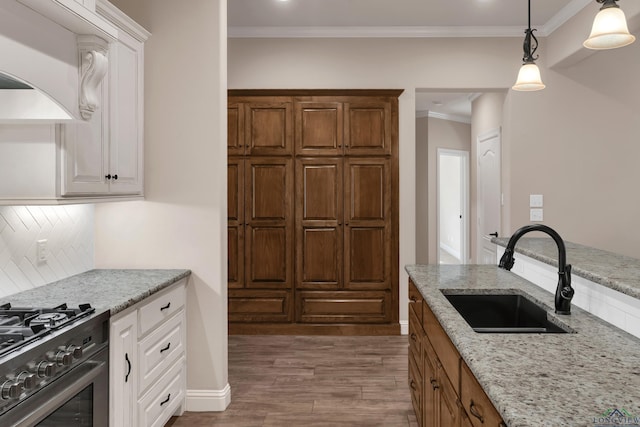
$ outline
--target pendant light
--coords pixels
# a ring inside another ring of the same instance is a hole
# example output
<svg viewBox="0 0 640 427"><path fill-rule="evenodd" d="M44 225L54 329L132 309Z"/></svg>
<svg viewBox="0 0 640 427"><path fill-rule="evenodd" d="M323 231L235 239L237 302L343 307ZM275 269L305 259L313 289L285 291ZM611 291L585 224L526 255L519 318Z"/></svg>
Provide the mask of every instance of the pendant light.
<svg viewBox="0 0 640 427"><path fill-rule="evenodd" d="M616 48L628 45L635 41L635 37L629 33L626 18L624 13L616 2L619 0L595 0L599 3L603 4L595 18L590 36L583 44L586 48L599 50Z"/></svg>
<svg viewBox="0 0 640 427"><path fill-rule="evenodd" d="M523 61L524 62L518 74L517 80L512 89L518 91L535 91L544 89L545 86L542 82L539 67L534 63L538 56L533 56L538 47L538 42L533 33L535 29L531 30L531 0L528 0L528 27L525 31L525 37L523 47L524 52Z"/></svg>

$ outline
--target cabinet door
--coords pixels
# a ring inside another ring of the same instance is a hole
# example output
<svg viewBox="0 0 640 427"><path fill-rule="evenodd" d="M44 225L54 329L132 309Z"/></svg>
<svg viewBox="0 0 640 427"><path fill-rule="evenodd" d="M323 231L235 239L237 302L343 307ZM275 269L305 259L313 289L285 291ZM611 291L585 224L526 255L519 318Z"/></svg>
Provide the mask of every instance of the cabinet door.
<svg viewBox="0 0 640 427"><path fill-rule="evenodd" d="M439 397L438 393L439 385L437 379L437 357L434 350L426 337L422 339L423 365L423 377L424 381L423 394L423 420L422 425L426 427L429 426L436 426L439 418L437 400Z"/></svg>
<svg viewBox="0 0 640 427"><path fill-rule="evenodd" d="M90 120L78 123L60 125L58 135L60 139L59 144L61 148L62 175L60 192L62 196L85 195L103 195L109 193L109 180L105 177L108 175L109 151L108 95L108 79L105 78L101 84L100 95L100 107L92 116Z"/></svg>
<svg viewBox="0 0 640 427"><path fill-rule="evenodd" d="M293 125L292 102L248 102L245 107L245 153L249 155L290 155L293 151Z"/></svg>
<svg viewBox="0 0 640 427"><path fill-rule="evenodd" d="M383 100L378 101L364 100L345 103L345 152L349 155L390 155L391 151L392 131L391 127L392 121L391 113L392 115L391 101Z"/></svg>
<svg viewBox="0 0 640 427"><path fill-rule="evenodd" d="M439 426L460 426L460 404L455 389L454 389L441 365L439 365L438 370L439 398L437 401L439 417Z"/></svg>
<svg viewBox="0 0 640 427"><path fill-rule="evenodd" d="M283 158L253 158L245 161L245 221L246 269L245 286L249 288L291 288L293 280L293 160Z"/></svg>
<svg viewBox="0 0 640 427"><path fill-rule="evenodd" d="M229 288L240 288L244 287L244 194L244 160L230 158L228 164L228 193L227 191L228 201L227 205L228 211L228 284Z"/></svg>
<svg viewBox="0 0 640 427"><path fill-rule="evenodd" d="M110 160L107 174L111 175L110 184L110 192L114 194L142 194L143 186L143 114L143 86L144 82L143 67L143 44L122 30L119 34L119 41L111 46L109 75L110 93Z"/></svg>
<svg viewBox="0 0 640 427"><path fill-rule="evenodd" d="M342 287L343 236L342 224L343 218L342 214L343 162L341 158L329 158L325 159L296 159L296 232L297 240L296 263L297 269L296 288L319 289L338 289Z"/></svg>
<svg viewBox="0 0 640 427"><path fill-rule="evenodd" d="M389 160L384 158L370 158L364 159L346 158L345 163L345 223L344 227L345 237L345 289L390 289L391 247L391 178Z"/></svg>
<svg viewBox="0 0 640 427"><path fill-rule="evenodd" d="M109 363L110 377L109 385L110 407L109 421L111 427L136 427L137 389L136 379L137 375L137 311L134 311L110 323L110 340L109 345L110 359Z"/></svg>
<svg viewBox="0 0 640 427"><path fill-rule="evenodd" d="M294 106L295 112L295 150L297 155L329 155L334 156L342 154L343 148L343 104L340 102L319 102L297 101Z"/></svg>
<svg viewBox="0 0 640 427"><path fill-rule="evenodd" d="M244 127L244 106L242 103L230 101L228 105L228 119L227 123L228 137L227 139L228 155L243 155L245 150Z"/></svg>

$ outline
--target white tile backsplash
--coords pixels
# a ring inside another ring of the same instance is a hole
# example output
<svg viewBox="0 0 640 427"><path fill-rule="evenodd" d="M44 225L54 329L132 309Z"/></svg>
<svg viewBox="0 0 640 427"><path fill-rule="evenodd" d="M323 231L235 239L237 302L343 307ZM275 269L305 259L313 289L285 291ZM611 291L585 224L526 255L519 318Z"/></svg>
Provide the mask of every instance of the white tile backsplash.
<svg viewBox="0 0 640 427"><path fill-rule="evenodd" d="M0 206L0 297L36 287L92 269L94 265L94 205L66 205L62 206ZM38 262L37 257L36 241L46 238L48 257L46 262Z"/></svg>

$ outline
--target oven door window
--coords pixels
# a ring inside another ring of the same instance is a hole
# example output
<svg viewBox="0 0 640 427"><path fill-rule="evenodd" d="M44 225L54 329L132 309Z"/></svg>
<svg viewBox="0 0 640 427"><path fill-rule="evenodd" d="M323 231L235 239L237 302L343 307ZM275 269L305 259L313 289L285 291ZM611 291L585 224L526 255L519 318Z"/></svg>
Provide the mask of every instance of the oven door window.
<svg viewBox="0 0 640 427"><path fill-rule="evenodd" d="M77 394L56 410L45 418L45 419L36 425L39 427L67 427L71 426L78 427L93 427L93 421L94 393L92 384Z"/></svg>

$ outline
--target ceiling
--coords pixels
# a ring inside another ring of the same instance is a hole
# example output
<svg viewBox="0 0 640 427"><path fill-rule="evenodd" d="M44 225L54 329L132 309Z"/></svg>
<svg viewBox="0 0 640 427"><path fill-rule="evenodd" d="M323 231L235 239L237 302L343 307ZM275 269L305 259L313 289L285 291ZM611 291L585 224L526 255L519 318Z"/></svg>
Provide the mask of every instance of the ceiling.
<svg viewBox="0 0 640 427"><path fill-rule="evenodd" d="M480 37L495 36L522 37L527 24L527 0L229 0L228 5L228 37ZM416 96L416 110L417 114L469 122L471 115L471 101L475 93L423 92L417 91ZM547 36L574 15L588 5L596 10L600 6L593 0L531 0L532 27L537 29L540 36Z"/></svg>
<svg viewBox="0 0 640 427"><path fill-rule="evenodd" d="M228 4L229 37L340 37L349 36L350 31L355 36L407 36L411 37L428 36L501 36L521 35L527 24L527 0L230 0ZM547 35L588 4L598 5L592 0L532 0L532 27L537 28L540 35Z"/></svg>

